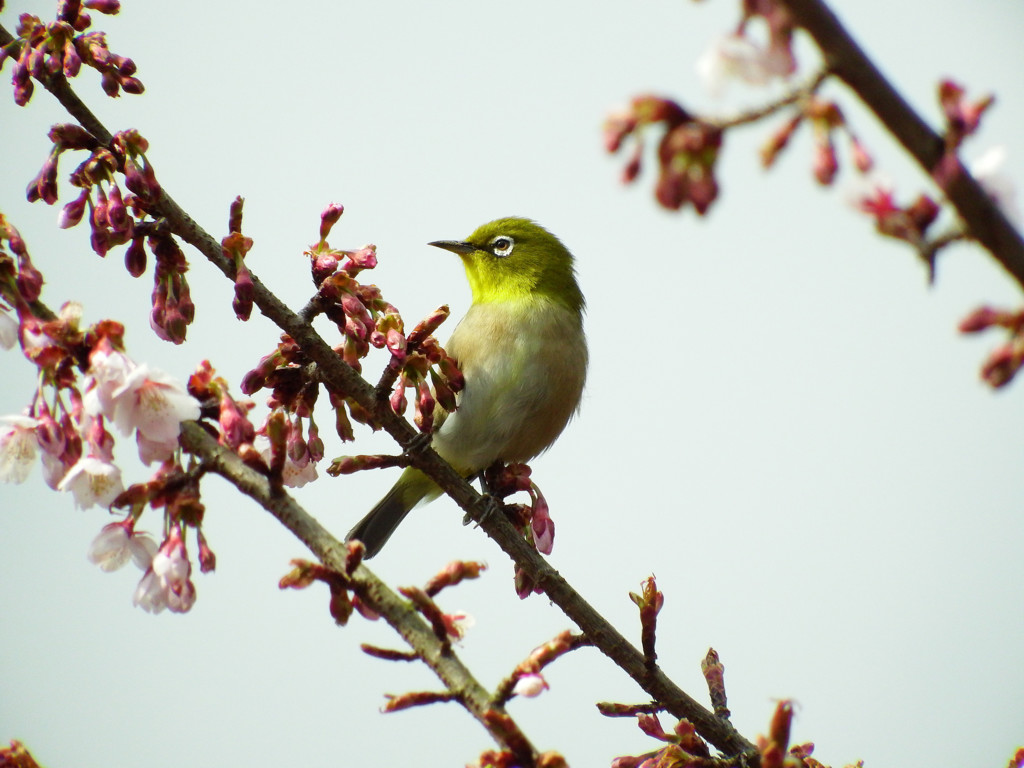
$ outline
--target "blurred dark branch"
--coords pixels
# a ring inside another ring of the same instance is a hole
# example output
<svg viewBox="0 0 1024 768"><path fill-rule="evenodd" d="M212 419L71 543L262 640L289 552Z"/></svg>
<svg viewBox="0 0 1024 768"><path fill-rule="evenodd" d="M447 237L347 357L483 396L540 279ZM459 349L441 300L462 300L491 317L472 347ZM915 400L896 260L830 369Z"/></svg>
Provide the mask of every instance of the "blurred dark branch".
<svg viewBox="0 0 1024 768"><path fill-rule="evenodd" d="M792 14L797 24L809 33L820 49L828 71L843 80L874 113L883 124L930 176L943 157L945 150L944 140L913 109L867 56L826 4L820 0L779 0ZM1024 239L989 196L962 165L944 189L947 197L965 223L971 236L984 246L1024 288Z"/></svg>

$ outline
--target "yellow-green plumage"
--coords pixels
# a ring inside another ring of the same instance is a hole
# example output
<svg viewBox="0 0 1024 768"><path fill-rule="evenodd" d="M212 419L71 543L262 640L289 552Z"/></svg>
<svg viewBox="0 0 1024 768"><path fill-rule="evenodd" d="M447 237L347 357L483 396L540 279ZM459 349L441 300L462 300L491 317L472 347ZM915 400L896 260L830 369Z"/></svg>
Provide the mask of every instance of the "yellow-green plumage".
<svg viewBox="0 0 1024 768"><path fill-rule="evenodd" d="M439 241L431 244L455 252L462 258L474 301L445 348L456 359L466 379L455 413L436 411L432 447L466 477L499 462L529 461L552 445L579 406L587 368L587 347L582 325L584 300L575 279L572 255L554 235L527 219L507 218L484 224L464 241ZM366 545L368 557L376 554L414 505L437 497L441 490L417 469L406 469L394 487L349 533L347 539L359 539Z"/></svg>

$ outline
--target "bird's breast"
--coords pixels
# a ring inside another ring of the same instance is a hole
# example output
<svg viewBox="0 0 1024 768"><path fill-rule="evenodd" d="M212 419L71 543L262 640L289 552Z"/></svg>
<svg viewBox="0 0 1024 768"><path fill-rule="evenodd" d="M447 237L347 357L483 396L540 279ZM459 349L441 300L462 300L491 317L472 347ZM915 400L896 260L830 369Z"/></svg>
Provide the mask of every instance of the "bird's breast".
<svg viewBox="0 0 1024 768"><path fill-rule="evenodd" d="M432 441L441 455L459 469L470 473L487 467L495 461L527 461L545 450L558 436L579 406L587 368L587 348L579 315L552 301L533 299L521 301L474 304L454 332L445 349L457 360L465 378L465 389L460 393L458 410L446 419Z"/></svg>

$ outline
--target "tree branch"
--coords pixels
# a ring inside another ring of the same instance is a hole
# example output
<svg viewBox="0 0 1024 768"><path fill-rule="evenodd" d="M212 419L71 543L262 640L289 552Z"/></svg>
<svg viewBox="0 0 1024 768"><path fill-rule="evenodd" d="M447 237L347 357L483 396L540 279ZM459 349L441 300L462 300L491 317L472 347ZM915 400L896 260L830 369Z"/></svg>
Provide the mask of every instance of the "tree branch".
<svg viewBox="0 0 1024 768"><path fill-rule="evenodd" d="M493 700L489 692L480 684L447 643L439 639L434 629L399 596L362 564L348 578L361 598L399 634L445 685L452 698L458 701L487 729L503 748L508 748L532 765L538 754L521 733L514 739L503 739L504 734L492 727L494 709L503 712L503 705ZM206 469L223 477L269 512L300 540L328 569L345 574L348 549L288 494L276 488L265 475L246 465L237 454L223 447L197 422L186 422L182 424L181 442L187 451L201 458Z"/></svg>
<svg viewBox="0 0 1024 768"><path fill-rule="evenodd" d="M590 641L675 717L688 719L705 739L727 755L747 754L756 761L758 753L755 745L738 733L730 722L715 715L672 682L656 665L648 666L642 654L568 584L526 541L502 514L485 515L489 503L429 447L409 453L410 463L432 478L587 636ZM374 388L340 358L305 319L291 310L252 274L254 303L263 314L293 339L319 368L319 377L332 389L351 397L375 416L375 420L405 451L419 434L405 419L394 412L386 398L376 398ZM253 472L239 489L253 497L258 494L269 502L268 510L299 537L329 568L344 562L343 546L286 495L272 493L267 479ZM229 279L235 280L235 261L224 254L220 244L202 228L162 189L151 211L166 220L169 230L197 249ZM111 134L73 92L62 75L46 77L43 84L74 117L101 142L109 143ZM399 600L381 582L374 580L366 585L380 601ZM242 467L241 460L222 452L215 467ZM185 430L189 445L204 446L193 424ZM419 632L423 627L403 624L399 632ZM0 25L0 43L13 38Z"/></svg>
<svg viewBox="0 0 1024 768"><path fill-rule="evenodd" d="M944 139L928 125L901 96L854 40L828 6L820 0L779 0L790 12L798 25L805 29L818 45L828 70L847 84L928 174L932 174L945 152ZM945 194L966 224L970 234L994 256L1020 285L1024 288L1024 239L980 185L960 163L958 171L944 188Z"/></svg>

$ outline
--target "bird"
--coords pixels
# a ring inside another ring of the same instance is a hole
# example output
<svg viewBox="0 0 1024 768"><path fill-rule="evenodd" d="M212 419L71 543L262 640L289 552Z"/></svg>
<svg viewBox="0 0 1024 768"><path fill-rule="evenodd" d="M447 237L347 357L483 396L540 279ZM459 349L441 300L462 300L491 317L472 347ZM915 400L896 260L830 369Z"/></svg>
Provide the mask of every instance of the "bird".
<svg viewBox="0 0 1024 768"><path fill-rule="evenodd" d="M583 324L585 300L577 282L573 256L557 237L528 218L506 217L482 225L464 240L439 240L428 244L455 253L462 259L473 301L444 348L457 363L464 377L464 387L457 395L456 410L450 413L435 405L431 447L465 477L471 477L496 463L528 462L551 446L579 409L587 373L588 353ZM376 556L413 507L437 498L442 491L427 475L409 466L391 489L345 537L363 542L366 558Z"/></svg>

